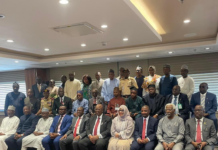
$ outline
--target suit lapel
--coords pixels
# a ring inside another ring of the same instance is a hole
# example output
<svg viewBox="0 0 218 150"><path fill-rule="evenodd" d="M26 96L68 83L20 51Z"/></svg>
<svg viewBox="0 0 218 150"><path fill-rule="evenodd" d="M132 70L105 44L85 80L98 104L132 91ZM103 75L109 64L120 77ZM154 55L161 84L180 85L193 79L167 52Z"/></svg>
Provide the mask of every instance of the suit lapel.
<svg viewBox="0 0 218 150"><path fill-rule="evenodd" d="M78 117L75 117L75 119L73 119L72 126L73 126L72 129L74 129L77 121Z"/></svg>
<svg viewBox="0 0 218 150"><path fill-rule="evenodd" d="M80 127L79 131L80 129L80 133L81 133L83 128L86 117L85 115L84 115L81 122Z"/></svg>
<svg viewBox="0 0 218 150"><path fill-rule="evenodd" d="M201 102L200 91L197 95L198 104L201 105Z"/></svg>
<svg viewBox="0 0 218 150"><path fill-rule="evenodd" d="M205 134L204 136L204 131L207 131L208 133L207 124L205 119L204 117L202 124L202 139L203 137L202 141L204 140Z"/></svg>
<svg viewBox="0 0 218 150"><path fill-rule="evenodd" d="M210 102L209 101L208 91L205 97L205 111L207 112L206 108L207 109L206 105Z"/></svg>
<svg viewBox="0 0 218 150"><path fill-rule="evenodd" d="M193 126L194 138L195 140L196 134L196 130L197 132L196 127L197 123L195 119L195 118L196 117L192 118L193 122L192 124Z"/></svg>

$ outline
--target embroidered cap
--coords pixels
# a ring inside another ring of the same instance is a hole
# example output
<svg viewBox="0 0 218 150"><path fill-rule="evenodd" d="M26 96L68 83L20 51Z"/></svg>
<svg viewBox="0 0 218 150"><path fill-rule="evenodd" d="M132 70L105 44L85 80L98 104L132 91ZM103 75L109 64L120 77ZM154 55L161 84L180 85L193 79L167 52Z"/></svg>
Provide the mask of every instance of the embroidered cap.
<svg viewBox="0 0 218 150"><path fill-rule="evenodd" d="M42 108L42 112L48 112L50 111L46 108Z"/></svg>
<svg viewBox="0 0 218 150"><path fill-rule="evenodd" d="M8 110L12 110L15 111L15 107L13 105L9 105L8 108Z"/></svg>
<svg viewBox="0 0 218 150"><path fill-rule="evenodd" d="M185 64L181 66L181 69L185 69L188 70L188 66Z"/></svg>

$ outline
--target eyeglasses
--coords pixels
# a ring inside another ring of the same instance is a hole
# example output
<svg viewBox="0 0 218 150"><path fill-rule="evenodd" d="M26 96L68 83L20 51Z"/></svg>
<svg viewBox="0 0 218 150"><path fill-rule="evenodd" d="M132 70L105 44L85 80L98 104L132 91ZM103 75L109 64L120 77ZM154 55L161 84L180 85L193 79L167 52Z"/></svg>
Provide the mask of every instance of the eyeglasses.
<svg viewBox="0 0 218 150"><path fill-rule="evenodd" d="M118 110L123 112L125 110Z"/></svg>

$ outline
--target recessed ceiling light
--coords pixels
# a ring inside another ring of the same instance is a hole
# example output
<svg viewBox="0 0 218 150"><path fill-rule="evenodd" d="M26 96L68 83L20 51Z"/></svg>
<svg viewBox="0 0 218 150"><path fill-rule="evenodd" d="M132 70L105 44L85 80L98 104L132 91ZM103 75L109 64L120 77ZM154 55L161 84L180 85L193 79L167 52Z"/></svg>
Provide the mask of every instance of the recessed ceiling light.
<svg viewBox="0 0 218 150"><path fill-rule="evenodd" d="M0 18L5 18L5 16L4 15L0 15Z"/></svg>
<svg viewBox="0 0 218 150"><path fill-rule="evenodd" d="M15 61L15 63L18 63L20 61Z"/></svg>
<svg viewBox="0 0 218 150"><path fill-rule="evenodd" d="M109 26L105 25L102 25L101 28L107 28Z"/></svg>
<svg viewBox="0 0 218 150"><path fill-rule="evenodd" d="M211 48L208 47L204 49L208 50Z"/></svg>
<svg viewBox="0 0 218 150"><path fill-rule="evenodd" d="M124 38L123 41L128 41L128 38Z"/></svg>
<svg viewBox="0 0 218 150"><path fill-rule="evenodd" d="M110 58L107 58L107 60L110 60Z"/></svg>
<svg viewBox="0 0 218 150"><path fill-rule="evenodd" d="M56 65L59 65L59 63L56 63Z"/></svg>
<svg viewBox="0 0 218 150"><path fill-rule="evenodd" d="M12 40L7 40L7 42L11 43L15 42Z"/></svg>
<svg viewBox="0 0 218 150"><path fill-rule="evenodd" d="M87 45L85 44L81 44L82 47L85 47Z"/></svg>
<svg viewBox="0 0 218 150"><path fill-rule="evenodd" d="M47 48L43 49L46 51L49 51L49 49Z"/></svg>
<svg viewBox="0 0 218 150"><path fill-rule="evenodd" d="M80 60L81 64L83 61L84 60Z"/></svg>
<svg viewBox="0 0 218 150"><path fill-rule="evenodd" d="M184 20L184 23L189 23L191 21L189 20Z"/></svg>
<svg viewBox="0 0 218 150"><path fill-rule="evenodd" d="M64 4L68 4L70 2L67 0L60 0L59 3Z"/></svg>
<svg viewBox="0 0 218 150"><path fill-rule="evenodd" d="M136 57L139 57L139 55L136 55Z"/></svg>
<svg viewBox="0 0 218 150"><path fill-rule="evenodd" d="M167 53L172 54L174 52L169 52Z"/></svg>

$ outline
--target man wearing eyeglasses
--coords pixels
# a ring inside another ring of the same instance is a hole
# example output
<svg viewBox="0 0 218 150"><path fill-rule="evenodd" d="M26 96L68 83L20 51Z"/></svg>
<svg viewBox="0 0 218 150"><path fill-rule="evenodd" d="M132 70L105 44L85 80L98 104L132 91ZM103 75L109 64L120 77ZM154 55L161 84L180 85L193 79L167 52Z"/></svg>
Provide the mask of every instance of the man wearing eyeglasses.
<svg viewBox="0 0 218 150"><path fill-rule="evenodd" d="M204 111L204 117L205 117L214 121L214 124L217 131L217 119L215 115L215 114L217 110L217 99L215 94L206 91L209 89L207 83L201 83L199 87L199 92L196 93L192 95L190 106L191 105L192 114L193 112L194 114L194 109L196 105L201 105L203 107Z"/></svg>

